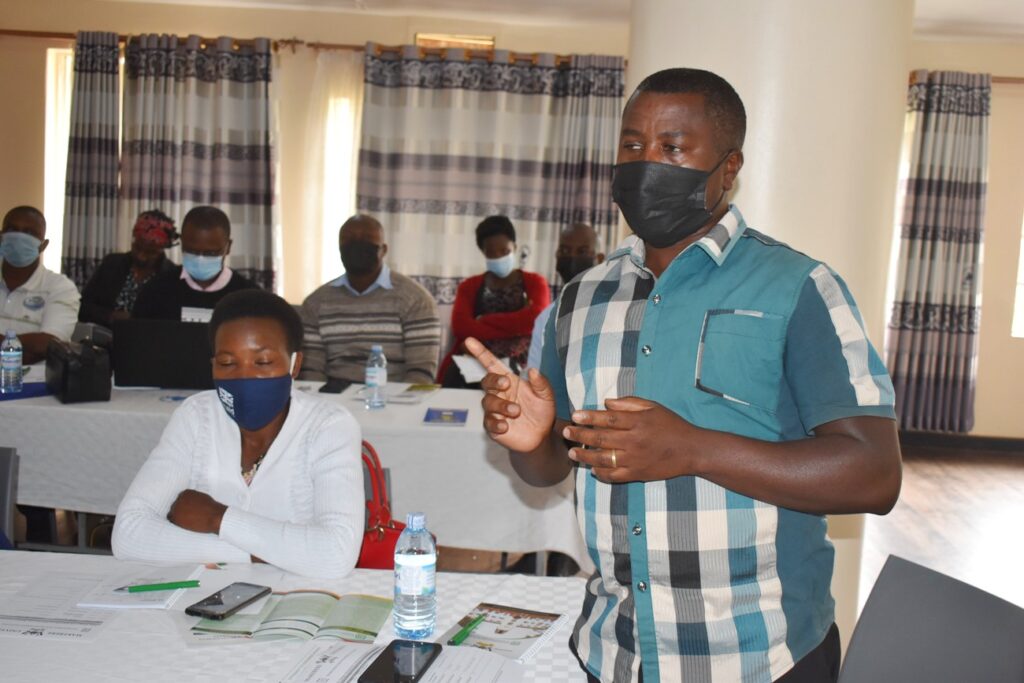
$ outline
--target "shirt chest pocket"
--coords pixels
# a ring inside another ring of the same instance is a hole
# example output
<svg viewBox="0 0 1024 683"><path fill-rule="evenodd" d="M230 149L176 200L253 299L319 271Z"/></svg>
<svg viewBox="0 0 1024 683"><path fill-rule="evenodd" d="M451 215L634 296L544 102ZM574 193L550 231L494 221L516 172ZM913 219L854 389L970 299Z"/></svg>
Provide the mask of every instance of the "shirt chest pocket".
<svg viewBox="0 0 1024 683"><path fill-rule="evenodd" d="M750 310L718 309L707 311L703 322L695 370L695 388L723 399L774 412L778 401L783 372L783 355L785 339L785 319L780 315Z"/></svg>

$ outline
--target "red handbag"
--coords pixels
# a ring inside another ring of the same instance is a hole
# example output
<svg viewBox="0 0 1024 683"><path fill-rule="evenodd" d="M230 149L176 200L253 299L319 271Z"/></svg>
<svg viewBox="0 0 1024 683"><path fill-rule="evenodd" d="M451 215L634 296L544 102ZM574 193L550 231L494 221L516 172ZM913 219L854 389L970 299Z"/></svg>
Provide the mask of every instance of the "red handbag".
<svg viewBox="0 0 1024 683"><path fill-rule="evenodd" d="M393 569L395 548L400 535L406 525L392 519L383 469L376 451L367 441L362 441L362 459L369 473L371 483L372 497L365 502L368 514L361 548L356 566L360 568L377 569Z"/></svg>

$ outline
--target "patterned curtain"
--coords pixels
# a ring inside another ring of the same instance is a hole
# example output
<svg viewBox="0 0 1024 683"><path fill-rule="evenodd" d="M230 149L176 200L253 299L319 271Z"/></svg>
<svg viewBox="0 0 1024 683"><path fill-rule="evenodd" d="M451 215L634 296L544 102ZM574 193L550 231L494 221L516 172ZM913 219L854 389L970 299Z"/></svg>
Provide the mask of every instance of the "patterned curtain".
<svg viewBox="0 0 1024 683"><path fill-rule="evenodd" d="M102 258L117 247L116 225L118 168L118 136L119 114L118 69L119 51L117 34L104 32L79 32L76 37L70 131L66 172L63 226L62 271L82 288Z"/></svg>
<svg viewBox="0 0 1024 683"><path fill-rule="evenodd" d="M887 363L895 385L901 429L967 432L973 427L980 305L982 241L991 86L990 75L921 71L913 73L909 90L905 144L909 147L907 177L903 179L898 278L886 342Z"/></svg>
<svg viewBox="0 0 1024 683"><path fill-rule="evenodd" d="M610 195L623 90L623 58L575 55L567 66L556 66L556 56L544 53L531 61L511 61L508 51L496 51L492 60L466 58L465 50L449 49L444 57L422 56L416 47L406 46L401 54L380 53L372 42L366 47L365 88L357 186L358 210L376 216L387 229L390 266L424 283L441 305L452 303L458 281L485 269L473 233L478 221L490 214L507 214L515 224L520 252L530 254L521 266L555 280L554 254L560 229L578 220L592 224L609 244L618 217Z"/></svg>
<svg viewBox="0 0 1024 683"><path fill-rule="evenodd" d="M271 115L269 88L271 77L270 40L261 38L237 46L231 38L220 37L215 44L205 45L197 35L183 40L170 35L146 35L130 38L126 51L120 221L123 244L138 213L156 207L174 217L179 226L190 207L208 203L224 210L231 220L233 243L228 265L267 289L274 288L274 238Z"/></svg>

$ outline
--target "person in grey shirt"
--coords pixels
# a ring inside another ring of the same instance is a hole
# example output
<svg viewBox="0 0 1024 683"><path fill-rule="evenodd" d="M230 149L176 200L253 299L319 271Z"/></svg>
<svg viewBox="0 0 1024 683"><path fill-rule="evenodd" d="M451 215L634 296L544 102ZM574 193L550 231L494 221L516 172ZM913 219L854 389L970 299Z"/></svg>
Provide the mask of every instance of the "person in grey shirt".
<svg viewBox="0 0 1024 683"><path fill-rule="evenodd" d="M387 249L383 227L374 217L356 214L342 225L339 236L341 259L346 271L342 276L321 286L306 298L301 308L304 331L303 353L305 359L300 379L319 380L334 378L352 382L363 382L366 360L373 344L381 344L388 361L389 379L415 383L433 383L439 359L440 325L436 303L428 291L408 277L392 271L384 261Z"/></svg>

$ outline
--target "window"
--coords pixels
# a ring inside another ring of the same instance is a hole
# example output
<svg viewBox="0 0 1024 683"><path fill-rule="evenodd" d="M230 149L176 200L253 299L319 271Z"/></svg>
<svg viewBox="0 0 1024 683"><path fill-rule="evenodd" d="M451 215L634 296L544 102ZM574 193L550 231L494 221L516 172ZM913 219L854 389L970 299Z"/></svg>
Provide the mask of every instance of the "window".
<svg viewBox="0 0 1024 683"><path fill-rule="evenodd" d="M73 50L69 48L49 48L47 52L46 81L44 203L43 211L47 219L47 234L50 244L43 253L43 266L53 271L61 272L66 167L70 127L74 61Z"/></svg>
<svg viewBox="0 0 1024 683"><path fill-rule="evenodd" d="M1022 234L1018 265L1017 282L1014 303L1014 310L1012 322L1011 335L1017 338L1024 338L1024 225L1022 225Z"/></svg>
<svg viewBox="0 0 1024 683"><path fill-rule="evenodd" d="M356 101L349 97L333 97L329 100L324 131L324 149L332 151L324 155L321 216L321 245L320 282L339 271L338 229L346 219L355 213L354 196L357 144L354 132L356 128Z"/></svg>

